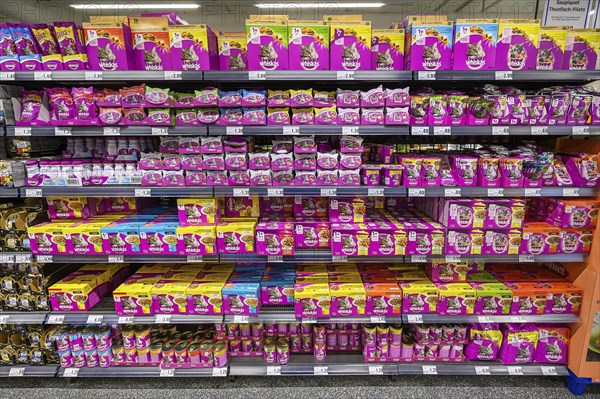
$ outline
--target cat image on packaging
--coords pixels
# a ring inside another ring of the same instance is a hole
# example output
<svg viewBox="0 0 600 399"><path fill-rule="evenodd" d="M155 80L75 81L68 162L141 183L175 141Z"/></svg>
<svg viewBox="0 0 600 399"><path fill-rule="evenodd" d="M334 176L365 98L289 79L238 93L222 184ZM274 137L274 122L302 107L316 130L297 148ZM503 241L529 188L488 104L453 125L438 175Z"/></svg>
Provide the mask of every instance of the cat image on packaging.
<svg viewBox="0 0 600 399"><path fill-rule="evenodd" d="M330 26L330 70L369 70L371 66L371 21L362 21L362 16L353 16L326 17L325 20Z"/></svg>
<svg viewBox="0 0 600 399"><path fill-rule="evenodd" d="M83 70L87 69L87 55L80 39L79 30L74 22L54 22L53 27L54 33L63 57L64 70Z"/></svg>
<svg viewBox="0 0 600 399"><path fill-rule="evenodd" d="M248 69L248 56L246 38L246 33L225 33L218 36L219 62L219 70L225 70L240 71Z"/></svg>
<svg viewBox="0 0 600 399"><path fill-rule="evenodd" d="M405 21L406 27L406 46L405 57L406 69L415 70L447 70L451 69L453 24L451 21L440 21L440 16L424 16L420 17L414 16L409 18Z"/></svg>
<svg viewBox="0 0 600 399"><path fill-rule="evenodd" d="M289 57L288 50L288 42L287 19L271 19L267 21L258 18L246 20L247 47L248 53L248 70L287 70Z"/></svg>
<svg viewBox="0 0 600 399"><path fill-rule="evenodd" d="M496 49L496 70L534 70L536 66L538 41L539 39L540 21L536 19L526 19L520 20L502 19L499 21L498 34L498 41Z"/></svg>
<svg viewBox="0 0 600 399"><path fill-rule="evenodd" d="M540 26L539 37L536 65L536 70L562 70L564 53L566 44L567 31L567 27L561 26Z"/></svg>
<svg viewBox="0 0 600 399"><path fill-rule="evenodd" d="M125 17L91 17L89 23L83 23L83 30L89 66L89 70L130 70L135 69L135 62L133 56L131 33L129 26L129 18Z"/></svg>
<svg viewBox="0 0 600 399"><path fill-rule="evenodd" d="M206 70L217 69L218 55L216 36L208 26L203 24L196 25L185 25L169 26L170 47L172 64L173 70Z"/></svg>
<svg viewBox="0 0 600 399"><path fill-rule="evenodd" d="M456 19L454 29L453 64L453 70L492 70L495 68L496 46L498 34L498 24L496 19Z"/></svg>
<svg viewBox="0 0 600 399"><path fill-rule="evenodd" d="M294 21L288 23L289 47L289 70L329 70L329 26L325 22L317 21Z"/></svg>
<svg viewBox="0 0 600 399"><path fill-rule="evenodd" d="M600 44L600 28L596 29L570 29L567 31L566 44L562 69L567 70L595 70Z"/></svg>
<svg viewBox="0 0 600 399"><path fill-rule="evenodd" d="M172 70L168 21L168 17L134 17L130 19L131 23L131 30L133 42L133 50L136 69L141 70L155 71Z"/></svg>
<svg viewBox="0 0 600 399"><path fill-rule="evenodd" d="M376 30L372 30L371 51L371 70L400 70L404 69L404 46L405 34L403 29L386 29Z"/></svg>

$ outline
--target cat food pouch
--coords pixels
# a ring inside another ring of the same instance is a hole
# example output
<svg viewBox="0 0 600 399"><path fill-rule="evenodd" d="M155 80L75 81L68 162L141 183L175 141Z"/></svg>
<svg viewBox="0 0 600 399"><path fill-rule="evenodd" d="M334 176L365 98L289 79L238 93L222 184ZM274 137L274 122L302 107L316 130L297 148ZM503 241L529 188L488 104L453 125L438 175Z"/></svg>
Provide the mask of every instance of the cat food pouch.
<svg viewBox="0 0 600 399"><path fill-rule="evenodd" d="M73 99L76 109L76 116L77 120L82 121L86 121L91 122L96 121L98 115L96 106L94 102L93 93L93 87L73 87L71 90L71 95Z"/></svg>
<svg viewBox="0 0 600 399"><path fill-rule="evenodd" d="M542 95L525 95L525 120L526 124L533 125L548 125L548 114L547 103L550 101L547 101L547 97Z"/></svg>
<svg viewBox="0 0 600 399"><path fill-rule="evenodd" d="M173 70L172 66L170 49L171 49L169 34L168 19L165 17L132 17L130 20L131 31L133 42L133 52L135 61L136 69L154 71Z"/></svg>
<svg viewBox="0 0 600 399"><path fill-rule="evenodd" d="M30 27L34 38L35 38L38 48L42 57L42 66L44 70L63 70L63 60L52 28L46 24L32 24Z"/></svg>
<svg viewBox="0 0 600 399"><path fill-rule="evenodd" d="M219 110L218 108L200 108L198 109L197 118L199 123L205 124L209 124L214 123L218 121L220 117Z"/></svg>
<svg viewBox="0 0 600 399"><path fill-rule="evenodd" d="M407 87L405 88L389 89L385 89L385 105L389 107L390 106L395 106L400 107L409 106L410 104L409 88Z"/></svg>
<svg viewBox="0 0 600 399"><path fill-rule="evenodd" d="M5 71L16 71L20 70L20 66L18 57L16 47L9 28L7 24L3 23L0 26L0 70Z"/></svg>
<svg viewBox="0 0 600 399"><path fill-rule="evenodd" d="M191 93L185 93L171 92L171 106L174 108L189 108L193 107L195 95Z"/></svg>
<svg viewBox="0 0 600 399"><path fill-rule="evenodd" d="M567 364L568 356L568 350L570 335L570 330L568 327L548 325L538 325L539 337L533 360L537 363L544 363Z"/></svg>
<svg viewBox="0 0 600 399"><path fill-rule="evenodd" d="M409 107L386 107L385 112L385 125L408 125L410 120L409 113Z"/></svg>
<svg viewBox="0 0 600 399"><path fill-rule="evenodd" d="M59 121L70 121L76 119L76 108L68 88L45 88L46 93L48 94L51 114L52 119Z"/></svg>
<svg viewBox="0 0 600 399"><path fill-rule="evenodd" d="M595 70L598 57L598 53L600 46L600 28L594 29L569 29L567 33L565 51L563 61L562 69L567 70Z"/></svg>
<svg viewBox="0 0 600 399"><path fill-rule="evenodd" d="M197 109L175 109L175 125L180 125L184 126L197 125L198 121Z"/></svg>
<svg viewBox="0 0 600 399"><path fill-rule="evenodd" d="M310 125L314 124L314 112L312 107L308 108L292 108L292 125Z"/></svg>
<svg viewBox="0 0 600 399"><path fill-rule="evenodd" d="M267 125L290 125L290 110L288 106L284 108L267 108Z"/></svg>
<svg viewBox="0 0 600 399"><path fill-rule="evenodd" d="M144 102L144 106L149 108L152 107L170 107L170 97L169 95L170 89L166 88L165 89L159 88L154 88L147 86L145 87Z"/></svg>
<svg viewBox="0 0 600 399"><path fill-rule="evenodd" d="M523 187L524 180L523 171L523 158L500 158L500 166L501 186L507 188L516 188Z"/></svg>
<svg viewBox="0 0 600 399"><path fill-rule="evenodd" d="M122 111L120 107L100 107L99 112L99 118L103 125L114 125L119 123L122 118Z"/></svg>
<svg viewBox="0 0 600 399"><path fill-rule="evenodd" d="M320 108L314 108L315 116L315 124L320 125L334 125L338 123L338 116L335 105L330 107Z"/></svg>
<svg viewBox="0 0 600 399"><path fill-rule="evenodd" d="M246 27L249 70L288 70L288 62L289 58L288 51L288 31L286 19L273 19L269 21L265 20L260 21L260 18L246 20Z"/></svg>
<svg viewBox="0 0 600 399"><path fill-rule="evenodd" d="M488 125L489 119L489 114L495 103L495 101L486 99L479 97L469 97L467 101L467 125L474 125L479 126L484 125Z"/></svg>
<svg viewBox="0 0 600 399"><path fill-rule="evenodd" d="M170 48L172 63L173 70L206 70L217 69L218 60L217 37L207 25L203 24L195 25L172 25L168 26L168 31L170 39Z"/></svg>
<svg viewBox="0 0 600 399"><path fill-rule="evenodd" d="M138 86L126 87L119 89L119 91L121 98L121 105L126 108L129 107L140 107L144 105L145 93L145 84L143 84Z"/></svg>
<svg viewBox="0 0 600 399"><path fill-rule="evenodd" d="M454 29L453 64L453 70L495 70L496 46L498 35L498 24L496 19L456 19Z"/></svg>
<svg viewBox="0 0 600 399"><path fill-rule="evenodd" d="M521 19L523 20L500 19L498 27L498 41L496 49L496 70L534 70L536 67L537 53L537 49L539 37L540 21L536 19Z"/></svg>
<svg viewBox="0 0 600 399"><path fill-rule="evenodd" d="M451 94L447 96L448 110L447 123L454 126L466 125L467 103L468 96L461 94Z"/></svg>
<svg viewBox="0 0 600 399"><path fill-rule="evenodd" d="M218 101L218 107L237 107L242 106L242 100L243 94L241 89L236 91L220 91L220 97Z"/></svg>
<svg viewBox="0 0 600 399"><path fill-rule="evenodd" d="M384 108L361 108L361 125L383 125L385 118L384 112Z"/></svg>
<svg viewBox="0 0 600 399"><path fill-rule="evenodd" d="M586 124L587 120L589 116L589 111L591 104L592 96L588 95L578 94L572 94L571 97L571 101L570 106L567 117L567 125L581 125Z"/></svg>
<svg viewBox="0 0 600 399"><path fill-rule="evenodd" d="M360 125L360 108L338 108L337 110L338 114L337 119L337 124L342 125Z"/></svg>
<svg viewBox="0 0 600 399"><path fill-rule="evenodd" d="M94 92L94 98L97 106L103 106L108 107L117 106L121 107L121 95L119 90L116 90L105 88L104 89L96 92Z"/></svg>
<svg viewBox="0 0 600 399"><path fill-rule="evenodd" d="M329 27L325 22L317 21L294 21L288 23L289 51L289 70L329 70Z"/></svg>
<svg viewBox="0 0 600 399"><path fill-rule="evenodd" d="M151 108L146 110L148 114L147 119L148 124L153 125L172 125L172 117L170 113L170 109L168 108L160 109L162 108Z"/></svg>
<svg viewBox="0 0 600 399"><path fill-rule="evenodd" d="M293 152L293 141L290 139L281 139L279 140L273 140L272 143L272 153L279 154L287 154Z"/></svg>
<svg viewBox="0 0 600 399"><path fill-rule="evenodd" d="M44 91L26 90L22 92L20 101L21 105L21 112L19 116L19 122L32 122L38 119L42 105Z"/></svg>
<svg viewBox="0 0 600 399"><path fill-rule="evenodd" d="M268 90L267 105L270 107L277 107L290 106L290 90Z"/></svg>
<svg viewBox="0 0 600 399"><path fill-rule="evenodd" d="M268 186L272 185L271 172L270 170L249 170L250 182L250 186Z"/></svg>
<svg viewBox="0 0 600 399"><path fill-rule="evenodd" d="M200 147L200 137L185 137L181 136L183 137L179 137L179 145L178 152L180 155L184 155L201 154ZM166 163L166 157L165 160Z"/></svg>
<svg viewBox="0 0 600 399"><path fill-rule="evenodd" d="M371 41L371 70L404 70L404 52L405 34L403 29L373 29Z"/></svg>
<svg viewBox="0 0 600 399"><path fill-rule="evenodd" d="M429 95L428 120L428 125L432 126L447 125L448 123L448 105L447 96L443 95Z"/></svg>
<svg viewBox="0 0 600 399"><path fill-rule="evenodd" d="M462 187L477 186L477 167L478 161L476 157L464 155L450 155L448 157L453 175L454 175L458 185Z"/></svg>
<svg viewBox="0 0 600 399"><path fill-rule="evenodd" d="M335 106L336 102L335 97L335 92L313 90L313 107L326 107Z"/></svg>
<svg viewBox="0 0 600 399"><path fill-rule="evenodd" d="M487 95L486 99L490 101L494 101L494 105L489 109L489 120L491 125L506 125L510 124L510 108L508 104L508 96L504 95Z"/></svg>
<svg viewBox="0 0 600 399"><path fill-rule="evenodd" d="M362 17L354 16L338 16L334 17L325 17L325 21L330 24L330 70L367 70L371 69L371 22L367 21L361 21Z"/></svg>
<svg viewBox="0 0 600 399"><path fill-rule="evenodd" d="M482 157L478 159L478 168L477 166L478 174L478 186L483 187L500 187L501 183L501 179L500 175L499 166L500 161L499 158L488 158Z"/></svg>
<svg viewBox="0 0 600 399"><path fill-rule="evenodd" d="M244 33L225 33L218 36L219 62L219 70L225 70L240 71L248 69L248 60L246 34Z"/></svg>
<svg viewBox="0 0 600 399"><path fill-rule="evenodd" d="M360 91L360 107L381 107L385 105L385 95L383 87L381 85L377 87L366 91Z"/></svg>
<svg viewBox="0 0 600 399"><path fill-rule="evenodd" d="M338 89L337 92L336 105L339 107L360 107L360 90L348 90Z"/></svg>
<svg viewBox="0 0 600 399"><path fill-rule="evenodd" d="M329 152L317 152L317 165L319 170L337 170L339 162L339 154L334 151Z"/></svg>
<svg viewBox="0 0 600 399"><path fill-rule="evenodd" d="M514 125L518 125L525 124L526 120L526 104L525 100L526 98L524 94L520 94L518 95L508 95L507 100L509 112L509 124Z"/></svg>
<svg viewBox="0 0 600 399"><path fill-rule="evenodd" d="M242 107L243 115L243 125L266 125L266 111L265 107L260 107L252 108Z"/></svg>
<svg viewBox="0 0 600 399"><path fill-rule="evenodd" d="M193 103L195 106L206 107L210 107L217 106L220 98L220 94L218 89L213 87L208 87L201 90L197 90L194 92L195 96Z"/></svg>
<svg viewBox="0 0 600 399"><path fill-rule="evenodd" d="M40 70L42 69L42 61L39 49L29 25L27 23L19 22L8 22L7 24L18 55L21 68L21 70L27 71Z"/></svg>
<svg viewBox="0 0 600 399"><path fill-rule="evenodd" d="M293 90L293 88L290 92L290 106L295 107L309 107L313 105L313 94L312 89L305 89Z"/></svg>
<svg viewBox="0 0 600 399"><path fill-rule="evenodd" d="M423 126L428 124L429 98L428 96L412 95L410 97L410 124L412 125Z"/></svg>
<svg viewBox="0 0 600 399"><path fill-rule="evenodd" d="M90 70L131 70L135 69L135 61L133 56L132 39L131 32L129 26L129 18L125 17L110 17L92 17L90 23L83 23L83 33L85 40L85 44L89 66Z"/></svg>
<svg viewBox="0 0 600 399"><path fill-rule="evenodd" d="M270 170L270 156L268 152L253 152L248 154L249 156L249 169L254 170Z"/></svg>
<svg viewBox="0 0 600 399"><path fill-rule="evenodd" d="M216 124L220 125L228 126L239 125L243 125L243 110L240 106L235 108L220 108L220 117Z"/></svg>
<svg viewBox="0 0 600 399"><path fill-rule="evenodd" d="M54 34L63 58L64 70L84 70L87 66L87 55L78 31L76 24L72 22L54 22L53 27Z"/></svg>
<svg viewBox="0 0 600 399"><path fill-rule="evenodd" d="M404 156L400 158L400 163L403 168L403 185L409 187L422 186L422 159L418 157L412 157Z"/></svg>
<svg viewBox="0 0 600 399"><path fill-rule="evenodd" d="M529 323L525 324L507 324L503 325L504 340L499 353L499 358L503 364L520 364L533 362L533 358L539 337L539 332L537 328L534 324Z"/></svg>
<svg viewBox="0 0 600 399"><path fill-rule="evenodd" d="M427 22L429 19L427 15L422 17L408 17L409 24L406 30L406 48L405 59L406 69L415 70L446 70L451 69L453 24L451 21L440 21L438 17L434 17L435 22Z"/></svg>
<svg viewBox="0 0 600 399"><path fill-rule="evenodd" d="M251 107L266 106L266 94L267 94L265 90L250 90L242 89L242 101L241 105L247 107Z"/></svg>
<svg viewBox="0 0 600 399"><path fill-rule="evenodd" d="M566 43L567 33L567 27L563 26L540 26L539 39L536 66L536 70L559 70L563 69L563 60Z"/></svg>

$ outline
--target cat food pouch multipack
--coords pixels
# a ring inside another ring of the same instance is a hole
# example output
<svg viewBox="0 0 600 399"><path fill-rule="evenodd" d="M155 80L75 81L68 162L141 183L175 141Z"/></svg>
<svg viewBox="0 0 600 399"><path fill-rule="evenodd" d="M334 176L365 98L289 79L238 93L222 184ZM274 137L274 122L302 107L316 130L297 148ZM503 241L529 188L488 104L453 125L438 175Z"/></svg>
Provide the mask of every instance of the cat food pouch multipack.
<svg viewBox="0 0 600 399"><path fill-rule="evenodd" d="M0 70L5 71L18 71L21 69L14 40L11 34L11 32L7 24L3 23L0 26Z"/></svg>
<svg viewBox="0 0 600 399"><path fill-rule="evenodd" d="M218 36L218 52L219 70L225 70L240 71L248 69L248 62L247 41L245 33L225 33Z"/></svg>
<svg viewBox="0 0 600 399"><path fill-rule="evenodd" d="M90 70L133 70L135 67L129 22L128 17L91 17L91 23L83 23L83 32L85 40L88 62Z"/></svg>
<svg viewBox="0 0 600 399"><path fill-rule="evenodd" d="M168 30L170 38L170 47L172 66L174 70L214 70L218 68L218 57L217 38L208 25L200 24L197 25L187 25L169 26Z"/></svg>
<svg viewBox="0 0 600 399"><path fill-rule="evenodd" d="M540 26L539 39L536 66L536 70L559 70L563 69L563 60L566 43L567 33L567 27L563 26Z"/></svg>
<svg viewBox="0 0 600 399"><path fill-rule="evenodd" d="M53 28L46 24L30 24L31 31L36 42L41 55L42 69L52 71L57 70L63 70L63 62L62 55L60 51L55 37Z"/></svg>
<svg viewBox="0 0 600 399"><path fill-rule="evenodd" d="M318 21L294 21L288 23L289 49L289 70L329 70L329 26L326 22Z"/></svg>
<svg viewBox="0 0 600 399"><path fill-rule="evenodd" d="M87 69L87 55L80 35L81 31L74 22L55 22L53 25L53 29L63 60L63 65L65 70L82 70Z"/></svg>
<svg viewBox="0 0 600 399"><path fill-rule="evenodd" d="M21 22L9 22L7 24L18 56L21 69L25 71L42 70L42 57L36 41L29 24Z"/></svg>
<svg viewBox="0 0 600 399"><path fill-rule="evenodd" d="M405 33L403 29L376 29L372 30L371 47L371 70L404 70L404 51Z"/></svg>
<svg viewBox="0 0 600 399"><path fill-rule="evenodd" d="M281 18L268 21L258 18L246 20L247 47L248 55L248 70L287 70L289 65L288 36L287 19Z"/></svg>
<svg viewBox="0 0 600 399"><path fill-rule="evenodd" d="M415 16L407 18L405 59L406 69L413 70L447 70L451 69L452 60L453 30L453 25L452 21L440 20L439 17L430 18L426 16L421 17Z"/></svg>
<svg viewBox="0 0 600 399"><path fill-rule="evenodd" d="M537 49L539 37L540 21L536 19L524 19L520 20L504 19L500 19L498 27L498 41L496 49L496 70L532 70L536 69Z"/></svg>
<svg viewBox="0 0 600 399"><path fill-rule="evenodd" d="M136 69L140 70L157 71L172 70L171 51L168 21L167 17L132 17L130 21L131 32L133 41L133 52L135 61Z"/></svg>
<svg viewBox="0 0 600 399"><path fill-rule="evenodd" d="M498 33L498 24L496 19L456 19L454 27L453 64L453 70L492 70L495 68L496 48Z"/></svg>
<svg viewBox="0 0 600 399"><path fill-rule="evenodd" d="M567 32L565 52L564 55L562 69L567 70L595 70L600 46L600 28L594 29L569 29Z"/></svg>
<svg viewBox="0 0 600 399"><path fill-rule="evenodd" d="M330 70L367 70L371 69L371 40L372 34L370 21L362 21L362 16L352 15L347 16L325 17L325 21L330 25Z"/></svg>

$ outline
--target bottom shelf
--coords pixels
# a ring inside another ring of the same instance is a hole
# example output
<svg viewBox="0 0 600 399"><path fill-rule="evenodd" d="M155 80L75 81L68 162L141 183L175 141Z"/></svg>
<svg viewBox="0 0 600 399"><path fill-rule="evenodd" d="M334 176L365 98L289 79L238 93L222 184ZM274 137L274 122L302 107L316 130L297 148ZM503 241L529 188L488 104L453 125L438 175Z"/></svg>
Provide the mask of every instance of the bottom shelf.
<svg viewBox="0 0 600 399"><path fill-rule="evenodd" d="M38 366L24 365L17 365L13 366L0 366L0 377L11 377L9 378L18 377L55 377L57 373L58 367L57 365Z"/></svg>
<svg viewBox="0 0 600 399"><path fill-rule="evenodd" d="M228 367L216 368L189 368L167 369L162 369L156 366L151 366L147 367L141 366L115 366L111 367L103 368L98 367L66 368L61 367L58 371L58 376L67 378L86 377L98 377L102 378L123 377L146 377L150 378L157 377L226 377L228 374Z"/></svg>

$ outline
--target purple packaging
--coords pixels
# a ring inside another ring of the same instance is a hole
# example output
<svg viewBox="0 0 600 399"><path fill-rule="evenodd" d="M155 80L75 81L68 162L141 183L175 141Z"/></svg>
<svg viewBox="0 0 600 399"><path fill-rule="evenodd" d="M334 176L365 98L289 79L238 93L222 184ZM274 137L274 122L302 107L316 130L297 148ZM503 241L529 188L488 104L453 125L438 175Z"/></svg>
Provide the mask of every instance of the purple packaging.
<svg viewBox="0 0 600 399"><path fill-rule="evenodd" d="M170 41L168 29L168 19L165 17L134 17L130 19L131 35L133 42L133 53L136 69L141 70L159 71L168 70L173 70L172 65L170 47Z"/></svg>
<svg viewBox="0 0 600 399"><path fill-rule="evenodd" d="M371 23L366 20L361 22L335 22L330 24L330 70L369 70L371 66Z"/></svg>
<svg viewBox="0 0 600 399"><path fill-rule="evenodd" d="M265 90L249 90L243 89L242 94L241 105L245 107L251 107L266 106L266 94L267 94Z"/></svg>
<svg viewBox="0 0 600 399"><path fill-rule="evenodd" d="M405 38L403 29L387 29L385 30L373 30L371 41L371 70L404 70L404 52Z"/></svg>
<svg viewBox="0 0 600 399"><path fill-rule="evenodd" d="M500 166L501 186L507 188L516 188L523 187L524 180L523 171L523 158L500 158Z"/></svg>
<svg viewBox="0 0 600 399"><path fill-rule="evenodd" d="M277 172L272 172L272 180L273 186L289 186L293 184L294 178L294 173L291 171L279 171Z"/></svg>
<svg viewBox="0 0 600 399"><path fill-rule="evenodd" d="M196 90L194 93L194 99L192 105L196 106L205 107L210 107L217 106L221 100L221 94L218 89L211 87L207 87L201 90ZM242 104L240 99L238 106ZM240 93L238 92L232 92L235 93Z"/></svg>
<svg viewBox="0 0 600 399"><path fill-rule="evenodd" d="M586 124L588 118L589 110L592 101L592 97L588 95L575 94L571 96L571 101L569 109L567 116L567 125L582 125Z"/></svg>
<svg viewBox="0 0 600 399"><path fill-rule="evenodd" d="M486 217L486 203L480 200L470 199L441 199L439 206L441 212L439 219L444 226L450 229L472 229L483 228L483 224Z"/></svg>
<svg viewBox="0 0 600 399"><path fill-rule="evenodd" d="M338 124L338 114L334 105L330 107L322 108L314 108L315 118L315 124L320 125L334 125Z"/></svg>
<svg viewBox="0 0 600 399"><path fill-rule="evenodd" d="M382 174L382 181L383 185L393 187L402 185L402 179L403 167L400 165L383 165Z"/></svg>
<svg viewBox="0 0 600 399"><path fill-rule="evenodd" d="M567 31L567 26L544 26L540 28L538 47L536 69L539 70L559 70L563 69L564 52L566 43Z"/></svg>
<svg viewBox="0 0 600 399"><path fill-rule="evenodd" d="M453 23L449 21L430 23L419 21L419 17L415 17L415 21L410 21L406 31L406 47L405 59L406 69L415 70L447 70L451 69L452 61L452 49Z"/></svg>
<svg viewBox="0 0 600 399"><path fill-rule="evenodd" d="M409 88L385 89L385 105L388 107L402 107L409 106L410 104Z"/></svg>
<svg viewBox="0 0 600 399"><path fill-rule="evenodd" d="M567 33L565 51L563 61L562 69L567 70L595 70L598 57L600 42L600 27L593 29L569 29Z"/></svg>
<svg viewBox="0 0 600 399"><path fill-rule="evenodd" d="M274 20L261 22L260 20L246 20L247 47L248 55L248 69L252 71L261 70L288 70L288 59L289 61L287 20Z"/></svg>
<svg viewBox="0 0 600 399"><path fill-rule="evenodd" d="M482 254L487 255L495 255L499 254L503 255L510 254L518 254L521 241L521 230L517 229L509 230L496 231L488 230L485 232L484 245L482 250Z"/></svg>
<svg viewBox="0 0 600 399"><path fill-rule="evenodd" d="M301 136L299 137L294 137L294 148L293 150L295 154L317 154L317 147L316 142L313 136Z"/></svg>
<svg viewBox="0 0 600 399"><path fill-rule="evenodd" d="M290 125L290 109L287 107L283 108L267 108L267 125Z"/></svg>
<svg viewBox="0 0 600 399"><path fill-rule="evenodd" d="M476 292L466 283L434 283L439 292L438 302L436 309L437 313L441 315L458 315L473 314L473 312L476 300Z"/></svg>
<svg viewBox="0 0 600 399"><path fill-rule="evenodd" d="M316 171L296 171L295 174L293 185L300 186L312 186L316 185L317 179Z"/></svg>
<svg viewBox="0 0 600 399"><path fill-rule="evenodd" d="M348 107L360 107L360 90L348 90L338 89L337 92L336 103L337 107L347 108Z"/></svg>
<svg viewBox="0 0 600 399"><path fill-rule="evenodd" d="M495 70L536 70L537 48L539 37L540 21L535 19L513 20L508 19L499 21L498 30L498 41L496 49L496 59Z"/></svg>
<svg viewBox="0 0 600 399"><path fill-rule="evenodd" d="M313 90L313 107L332 107L336 105L335 92Z"/></svg>
<svg viewBox="0 0 600 399"><path fill-rule="evenodd" d="M288 24L289 49L289 70L329 70L329 44L328 40L329 34L329 27L326 22L308 22L295 21Z"/></svg>
<svg viewBox="0 0 600 399"><path fill-rule="evenodd" d="M409 111L409 107L386 107L385 112L385 125L408 125L410 120Z"/></svg>
<svg viewBox="0 0 600 399"><path fill-rule="evenodd" d="M369 232L366 225L358 223L331 223L332 237L332 254L335 256L347 256L368 255L368 251L370 244Z"/></svg>
<svg viewBox="0 0 600 399"><path fill-rule="evenodd" d="M249 172L250 186L272 186L272 181L271 174L270 170L250 170Z"/></svg>
<svg viewBox="0 0 600 399"><path fill-rule="evenodd" d="M244 315L257 315L259 312L261 303L259 294L260 288L260 283L228 281L222 289L223 301L223 314Z"/></svg>
<svg viewBox="0 0 600 399"><path fill-rule="evenodd" d="M447 157L449 159L452 172L456 179L459 186L464 187L473 187L477 185L477 168L478 162L477 157L456 155L451 155Z"/></svg>
<svg viewBox="0 0 600 399"><path fill-rule="evenodd" d="M63 70L63 60L55 37L53 28L45 24L32 24L30 27L33 36L36 41L39 50L42 57L42 68L45 70L55 71L56 70Z"/></svg>
<svg viewBox="0 0 600 399"><path fill-rule="evenodd" d="M428 124L429 102L428 96L414 95L410 95L410 125L424 126Z"/></svg>
<svg viewBox="0 0 600 399"><path fill-rule="evenodd" d="M135 70L135 61L133 56L132 39L132 35L128 24L129 20L125 17L96 17L93 23L83 23L83 35L85 39L89 69L94 70Z"/></svg>
<svg viewBox="0 0 600 399"><path fill-rule="evenodd" d="M222 91L218 94L220 94L217 105L220 107L237 107L242 106L243 92L242 90L237 90L235 91Z"/></svg>
<svg viewBox="0 0 600 399"><path fill-rule="evenodd" d="M480 97L469 97L467 100L467 113L466 124L470 126L477 126L488 125L490 117L489 113L495 104L495 100L490 100L484 99Z"/></svg>
<svg viewBox="0 0 600 399"><path fill-rule="evenodd" d="M493 107L489 109L490 125L506 125L510 124L510 108L508 104L508 96L504 95L490 95L486 97L489 101L494 101Z"/></svg>
<svg viewBox="0 0 600 399"><path fill-rule="evenodd" d="M360 125L360 108L338 108L337 121L339 125Z"/></svg>
<svg viewBox="0 0 600 399"><path fill-rule="evenodd" d="M408 241L406 249L406 255L435 255L442 254L445 246L445 229L441 224L433 222L405 222L404 225L408 232Z"/></svg>
<svg viewBox="0 0 600 399"><path fill-rule="evenodd" d="M385 95L383 87L381 85L377 87L366 91L360 91L360 107L383 107L385 104Z"/></svg>
<svg viewBox="0 0 600 399"><path fill-rule="evenodd" d="M132 254L141 254L139 231L139 228L144 226L146 222L115 221L101 228L101 232L103 243L103 251L107 254L127 255Z"/></svg>
<svg viewBox="0 0 600 399"><path fill-rule="evenodd" d="M568 350L570 334L570 329L567 327L547 325L538 325L539 337L534 356L534 362L539 363L544 363L567 364L568 356Z"/></svg>
<svg viewBox="0 0 600 399"><path fill-rule="evenodd" d="M36 43L35 39L31 30L29 24L21 22L8 22L7 24L19 58L21 69L25 71L42 70L42 57Z"/></svg>
<svg viewBox="0 0 600 399"><path fill-rule="evenodd" d="M244 116L243 109L240 107L236 108L220 108L220 117L217 123L218 125L229 126L236 126L234 125L240 126L244 124Z"/></svg>
<svg viewBox="0 0 600 399"><path fill-rule="evenodd" d="M296 90L292 89L290 92L290 106L295 107L309 107L313 105L313 93L312 89L300 89Z"/></svg>
<svg viewBox="0 0 600 399"><path fill-rule="evenodd" d="M312 107L308 108L292 108L292 125L314 125L314 112Z"/></svg>
<svg viewBox="0 0 600 399"><path fill-rule="evenodd" d="M567 125L567 117L570 106L571 99L568 92L552 92L550 100L548 107L548 112L549 116L548 125Z"/></svg>
<svg viewBox="0 0 600 399"><path fill-rule="evenodd" d="M338 173L338 184L341 186L360 186L360 170L340 170Z"/></svg>
<svg viewBox="0 0 600 399"><path fill-rule="evenodd" d="M294 239L296 248L313 248L330 247L330 239L331 233L329 223L326 219L306 219L304 220L296 221Z"/></svg>
<svg viewBox="0 0 600 399"><path fill-rule="evenodd" d="M416 157L400 156L399 161L403 168L402 185L409 187L422 186L422 158Z"/></svg>
<svg viewBox="0 0 600 399"><path fill-rule="evenodd" d="M7 24L3 23L0 26L0 70L5 71L17 71L21 70L18 56L16 47L9 28Z"/></svg>
<svg viewBox="0 0 600 399"><path fill-rule="evenodd" d="M481 230L466 230L462 231L456 230L448 230L445 251L445 255L460 255L464 254L468 255L475 254L481 254L484 240L484 232Z"/></svg>
<svg viewBox="0 0 600 399"><path fill-rule="evenodd" d="M267 121L266 116L266 109L263 107L254 108L250 108L242 107L243 117L243 125L266 125Z"/></svg>
<svg viewBox="0 0 600 399"><path fill-rule="evenodd" d="M267 105L270 107L286 107L290 106L290 90L268 90Z"/></svg>
<svg viewBox="0 0 600 399"><path fill-rule="evenodd" d="M245 170L243 171L229 171L228 174L228 185L233 186L249 186L250 184L250 176L249 171Z"/></svg>
<svg viewBox="0 0 600 399"><path fill-rule="evenodd" d="M429 98L428 114L427 125L433 126L446 125L449 123L448 118L448 103L446 95L430 95Z"/></svg>
<svg viewBox="0 0 600 399"><path fill-rule="evenodd" d="M453 126L457 126L466 125L467 106L467 102L468 96L460 94L451 94L447 96L448 113L447 118L448 124Z"/></svg>
<svg viewBox="0 0 600 399"><path fill-rule="evenodd" d="M261 301L262 305L294 305L294 276L279 274L273 274L271 275L264 275L260 284L261 286Z"/></svg>
<svg viewBox="0 0 600 399"><path fill-rule="evenodd" d="M471 19L457 19L454 28L453 70L494 70L496 59L496 45L498 33L498 27L497 20L493 19L469 20Z"/></svg>
<svg viewBox="0 0 600 399"><path fill-rule="evenodd" d="M318 170L317 173L317 178L316 185L337 185L339 182L338 170L331 171L328 171Z"/></svg>
<svg viewBox="0 0 600 399"><path fill-rule="evenodd" d="M173 70L206 70L217 69L218 56L217 43L217 37L207 25L201 24L200 25L168 26L170 37L170 48Z"/></svg>
<svg viewBox="0 0 600 399"><path fill-rule="evenodd" d="M271 222L259 222L256 227L256 253L263 256L286 255L293 255L294 251L294 227L292 223L280 222Z"/></svg>
<svg viewBox="0 0 600 399"><path fill-rule="evenodd" d="M198 109L197 119L199 123L206 124L210 124L216 122L220 119L219 109L215 108L202 108Z"/></svg>
<svg viewBox="0 0 600 399"><path fill-rule="evenodd" d="M494 340L486 339L474 339L469 342L464 350L465 351L464 355L467 360L475 360L492 361L496 359L498 355L499 350L499 346Z"/></svg>
<svg viewBox="0 0 600 399"><path fill-rule="evenodd" d="M478 175L477 185L481 187L501 187L501 179L499 167L500 167L500 158L479 158L478 163L477 171Z"/></svg>
<svg viewBox="0 0 600 399"><path fill-rule="evenodd" d="M509 324L503 325L503 342L499 354L499 358L503 364L520 364L533 362L533 357L535 353L539 337L539 332L537 328L534 324L528 323L526 324Z"/></svg>
<svg viewBox="0 0 600 399"><path fill-rule="evenodd" d="M248 56L246 48L246 33L228 33L218 36L219 60L219 70L231 70L236 71L247 70L248 64Z"/></svg>
<svg viewBox="0 0 600 399"><path fill-rule="evenodd" d="M438 300L438 291L436 286L428 281L415 281L408 283L399 283L403 293L402 307L401 305L402 313L411 314L435 313Z"/></svg>

